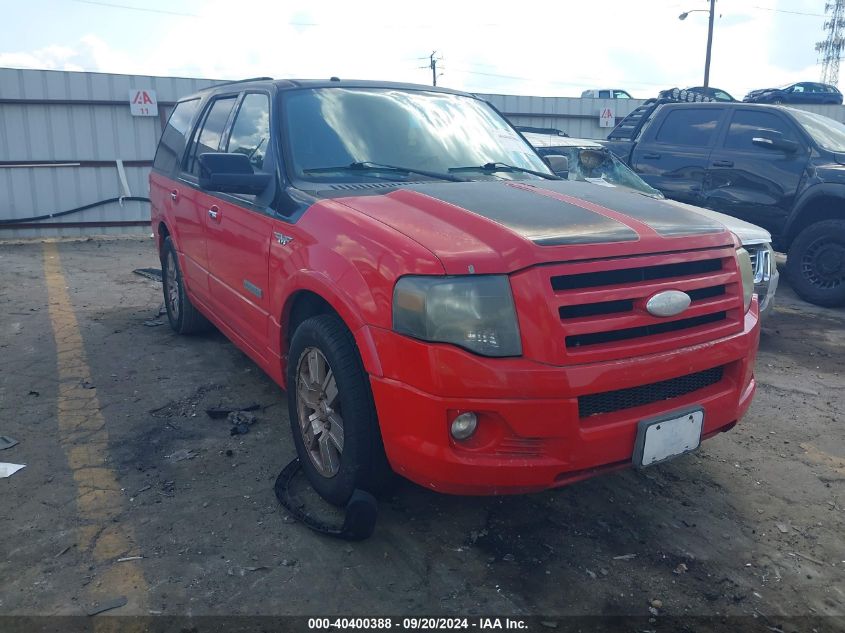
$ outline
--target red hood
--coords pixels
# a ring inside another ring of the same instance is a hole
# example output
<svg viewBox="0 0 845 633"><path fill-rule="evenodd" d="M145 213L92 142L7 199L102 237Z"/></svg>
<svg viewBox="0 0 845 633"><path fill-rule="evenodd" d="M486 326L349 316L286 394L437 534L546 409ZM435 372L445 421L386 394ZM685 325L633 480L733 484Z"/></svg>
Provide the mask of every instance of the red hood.
<svg viewBox="0 0 845 633"><path fill-rule="evenodd" d="M334 199L391 227L429 249L442 262L447 274L512 272L537 263L683 250L733 244L733 238L723 225L696 213L681 210L666 202L623 190L565 181L517 182L482 182L417 184L396 189L385 195L366 195Z"/></svg>

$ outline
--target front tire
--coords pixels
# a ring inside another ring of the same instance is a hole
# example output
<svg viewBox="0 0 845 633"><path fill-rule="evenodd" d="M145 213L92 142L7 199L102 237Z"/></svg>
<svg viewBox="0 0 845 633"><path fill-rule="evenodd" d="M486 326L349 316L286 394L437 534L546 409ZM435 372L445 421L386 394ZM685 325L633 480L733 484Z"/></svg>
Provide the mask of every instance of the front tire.
<svg viewBox="0 0 845 633"><path fill-rule="evenodd" d="M207 330L210 324L205 318L192 304L185 290L182 273L179 267L177 252L170 236L165 239L162 254L162 282L164 297L164 302L169 322L172 329L179 334L189 334Z"/></svg>
<svg viewBox="0 0 845 633"><path fill-rule="evenodd" d="M833 307L845 305L845 220L827 220L812 224L799 233L789 249L787 260L787 271L790 282L795 291L802 299L820 306Z"/></svg>
<svg viewBox="0 0 845 633"><path fill-rule="evenodd" d="M293 334L288 358L287 375L289 417L297 453L305 473L314 489L326 500L337 505L345 505L356 488L376 494L385 487L391 475L383 447L369 381L352 334L340 319L333 315L318 315L302 322Z"/></svg>

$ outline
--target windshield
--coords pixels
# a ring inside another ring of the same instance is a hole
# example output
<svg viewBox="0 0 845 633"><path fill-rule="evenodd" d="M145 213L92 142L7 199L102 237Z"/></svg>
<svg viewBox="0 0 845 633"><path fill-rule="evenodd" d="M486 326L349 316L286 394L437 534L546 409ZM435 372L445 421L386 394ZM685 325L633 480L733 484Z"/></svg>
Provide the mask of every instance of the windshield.
<svg viewBox="0 0 845 633"><path fill-rule="evenodd" d="M831 118L805 111L792 108L789 108L790 112L810 135L817 144L828 151L839 152L845 151L845 125Z"/></svg>
<svg viewBox="0 0 845 633"><path fill-rule="evenodd" d="M567 157L569 163L568 180L584 181L599 185L612 187L616 186L628 188L644 194L662 198L663 194L649 185L626 165L619 160L607 149L600 147L554 147L543 150L543 155L562 155Z"/></svg>
<svg viewBox="0 0 845 633"><path fill-rule="evenodd" d="M285 117L292 172L298 179L317 182L363 182L377 180L418 180L423 172L447 174L451 168L501 163L518 168L512 171L481 171L461 174L461 179L534 179L538 177L518 170L525 169L551 174L544 162L490 106L478 99L445 93L385 88L319 88L285 92ZM382 171L369 165L366 169L348 167L360 163L399 167L416 171L403 173L395 169Z"/></svg>

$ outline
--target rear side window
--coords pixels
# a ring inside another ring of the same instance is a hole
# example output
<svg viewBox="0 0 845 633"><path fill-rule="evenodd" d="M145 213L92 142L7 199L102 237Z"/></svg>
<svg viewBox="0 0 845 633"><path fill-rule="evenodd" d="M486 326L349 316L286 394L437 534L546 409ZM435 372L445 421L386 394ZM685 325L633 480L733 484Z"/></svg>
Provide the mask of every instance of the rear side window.
<svg viewBox="0 0 845 633"><path fill-rule="evenodd" d="M270 114L270 108L269 97L265 94L252 93L246 95L242 102L232 128L226 151L230 153L241 153L247 155L254 168L262 170L269 140L270 130L269 118Z"/></svg>
<svg viewBox="0 0 845 633"><path fill-rule="evenodd" d="M199 99L188 100L177 104L172 113L164 130L154 158L153 168L167 173L171 173L180 160L186 146L192 120L200 103Z"/></svg>
<svg viewBox="0 0 845 633"><path fill-rule="evenodd" d="M799 141L792 126L775 114L768 112L744 110L737 110L734 114L725 142L725 148L741 150L768 151L753 144L751 140L761 132L774 132L789 140Z"/></svg>
<svg viewBox="0 0 845 633"><path fill-rule="evenodd" d="M203 153L219 151L220 143L225 127L235 103L235 97L216 99L207 112L201 128L195 138L194 143L190 151L189 159L184 170L195 176L199 176L199 164L196 158Z"/></svg>
<svg viewBox="0 0 845 633"><path fill-rule="evenodd" d="M714 108L705 108L693 109L683 108L669 112L656 137L657 142L680 145L695 146L710 146L713 142L723 110Z"/></svg>
<svg viewBox="0 0 845 633"><path fill-rule="evenodd" d="M611 94L609 90L603 90L599 91L599 98L605 99L610 98L611 98Z"/></svg>

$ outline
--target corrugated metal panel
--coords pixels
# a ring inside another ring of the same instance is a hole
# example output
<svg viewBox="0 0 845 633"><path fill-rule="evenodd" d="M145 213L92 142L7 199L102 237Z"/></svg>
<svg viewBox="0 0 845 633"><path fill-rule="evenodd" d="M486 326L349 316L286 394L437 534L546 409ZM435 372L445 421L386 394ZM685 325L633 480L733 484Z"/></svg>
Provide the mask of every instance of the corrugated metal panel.
<svg viewBox="0 0 845 633"><path fill-rule="evenodd" d="M217 81L205 79L10 69L0 68L0 161L82 162L87 161L108 162L104 165L67 167L0 167L0 219L25 218L59 212L124 194L115 161L152 161L160 134L162 117L135 117L130 114L128 102L130 89L147 88L156 91L160 111L165 118L171 108L168 104ZM66 222L105 222L142 220L149 217L149 204L135 201L124 201L123 205L110 203L55 220ZM4 228L0 224L0 237L10 238L83 235L93 231L89 228ZM127 165L125 171L132 195L147 196L149 167ZM147 232L145 227L105 227L96 229L95 233Z"/></svg>

